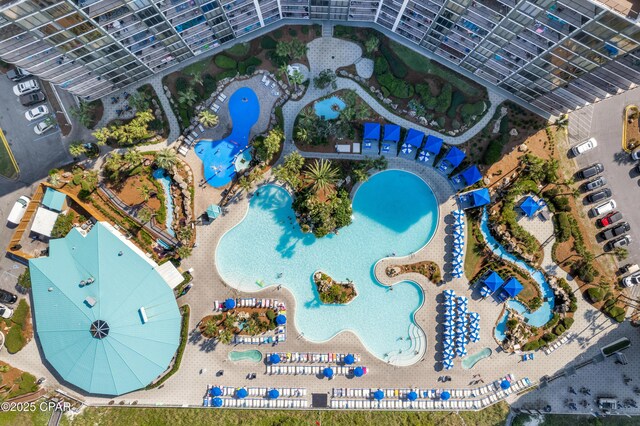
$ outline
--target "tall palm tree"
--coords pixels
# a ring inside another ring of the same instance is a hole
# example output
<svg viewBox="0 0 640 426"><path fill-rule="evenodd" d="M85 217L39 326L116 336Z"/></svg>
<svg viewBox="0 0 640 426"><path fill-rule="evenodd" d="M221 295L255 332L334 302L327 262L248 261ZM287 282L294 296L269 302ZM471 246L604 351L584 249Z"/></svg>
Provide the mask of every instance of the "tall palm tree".
<svg viewBox="0 0 640 426"><path fill-rule="evenodd" d="M323 159L319 161L317 159L314 163L309 165L306 170L305 177L315 191L334 191L334 185L337 181L339 176L339 170L332 165L331 161Z"/></svg>
<svg viewBox="0 0 640 426"><path fill-rule="evenodd" d="M158 167L165 169L170 169L176 164L178 159L176 153L173 149L168 148L164 148L157 152L155 156L155 162Z"/></svg>
<svg viewBox="0 0 640 426"><path fill-rule="evenodd" d="M189 74L191 78L191 83L194 85L198 84L202 86L203 84L203 77L202 72L198 71L194 71L190 73Z"/></svg>
<svg viewBox="0 0 640 426"><path fill-rule="evenodd" d="M138 189L145 203L146 202L148 201L150 197L151 191L149 186L145 184L142 184Z"/></svg>
<svg viewBox="0 0 640 426"><path fill-rule="evenodd" d="M309 143L310 137L309 133L307 129L303 127L298 127L295 134L296 138L297 141L307 145L308 141Z"/></svg>
<svg viewBox="0 0 640 426"><path fill-rule="evenodd" d="M289 65L285 63L278 68L278 73L280 74L281 78L286 78L288 84L290 84L288 69Z"/></svg>
<svg viewBox="0 0 640 426"><path fill-rule="evenodd" d="M192 87L190 87L184 91L178 92L178 102L182 104L184 104L188 106L193 106L195 103L197 99L197 95Z"/></svg>
<svg viewBox="0 0 640 426"><path fill-rule="evenodd" d="M148 223L151 219L153 215L153 211L149 208L147 207L143 207L143 208L139 210L136 216L140 221L144 224Z"/></svg>
<svg viewBox="0 0 640 426"><path fill-rule="evenodd" d="M49 182L53 187L57 187L60 185L61 181L61 177L60 173L54 173L48 176L50 177L48 178Z"/></svg>
<svg viewBox="0 0 640 426"><path fill-rule="evenodd" d="M143 156L138 149L134 148L130 148L125 151L123 158L124 162L127 163L129 169L133 169L143 162Z"/></svg>
<svg viewBox="0 0 640 426"><path fill-rule="evenodd" d="M214 127L218 124L219 120L219 117L215 114L208 110L204 110L199 114L198 118L199 122L205 126L206 127Z"/></svg>
<svg viewBox="0 0 640 426"><path fill-rule="evenodd" d="M299 71L298 70L294 70L293 74L289 77L289 82L293 84L294 86L294 90L297 91L298 85L303 83L304 79L304 75Z"/></svg>
<svg viewBox="0 0 640 426"><path fill-rule="evenodd" d="M87 150L86 149L84 145L81 141L77 141L70 144L68 149L71 156L75 158L79 157L84 154L85 154Z"/></svg>
<svg viewBox="0 0 640 426"><path fill-rule="evenodd" d="M309 107L308 108L304 108L300 113L299 117L300 125L304 127L308 127L312 125L316 120L318 118L313 109L313 108Z"/></svg>

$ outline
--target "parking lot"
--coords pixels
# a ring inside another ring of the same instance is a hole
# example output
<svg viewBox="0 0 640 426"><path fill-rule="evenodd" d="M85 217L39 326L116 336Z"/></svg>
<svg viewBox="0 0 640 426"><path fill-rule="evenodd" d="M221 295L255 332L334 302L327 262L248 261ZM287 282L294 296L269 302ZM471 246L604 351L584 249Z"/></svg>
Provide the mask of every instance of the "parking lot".
<svg viewBox="0 0 640 426"><path fill-rule="evenodd" d="M638 201L640 194L640 175L635 168L637 163L622 148L622 119L624 107L628 104L640 104L640 87L578 111L570 114L569 119L569 131L570 141L572 146L590 137L595 138L598 143L597 147L575 158L578 168L583 168L595 163L602 163L604 171L601 175L607 179L607 187L611 189L613 198L617 204L616 211L620 211L623 215L622 221L628 222L631 227L630 233L633 243L628 247L629 257L621 264L632 263L640 263L640 210ZM640 288L636 287L631 290L631 294L637 298L640 294ZM604 203L602 201L589 205L584 199L585 209ZM578 201L582 202L587 193L581 192ZM598 231L595 226L595 219L591 218L594 234ZM582 183L591 180L578 181Z"/></svg>

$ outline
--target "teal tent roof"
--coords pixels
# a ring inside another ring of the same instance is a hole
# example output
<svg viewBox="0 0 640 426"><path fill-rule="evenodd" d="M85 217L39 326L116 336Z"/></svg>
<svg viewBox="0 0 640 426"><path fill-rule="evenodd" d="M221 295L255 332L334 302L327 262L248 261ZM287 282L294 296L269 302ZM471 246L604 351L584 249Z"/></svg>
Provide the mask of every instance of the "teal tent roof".
<svg viewBox="0 0 640 426"><path fill-rule="evenodd" d="M210 219L214 219L218 217L220 215L221 211L220 207L215 204L213 204L208 207L206 211L207 215Z"/></svg>
<svg viewBox="0 0 640 426"><path fill-rule="evenodd" d="M66 195L52 188L47 187L44 196L42 200L42 205L54 211L61 212L63 208L66 197Z"/></svg>
<svg viewBox="0 0 640 426"><path fill-rule="evenodd" d="M75 227L65 238L50 240L50 256L29 260L36 331L45 358L65 381L91 394L118 395L130 392L146 386L166 370L179 344L181 318L173 292L155 268L157 264L147 258L145 254L106 223L98 222L85 237Z"/></svg>

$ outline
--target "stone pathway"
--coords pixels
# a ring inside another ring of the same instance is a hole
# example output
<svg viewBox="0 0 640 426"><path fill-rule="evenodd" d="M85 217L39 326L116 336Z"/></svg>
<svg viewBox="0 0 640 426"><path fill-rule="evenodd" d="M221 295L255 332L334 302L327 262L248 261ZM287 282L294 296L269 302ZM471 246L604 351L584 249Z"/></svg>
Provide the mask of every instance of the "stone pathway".
<svg viewBox="0 0 640 426"><path fill-rule="evenodd" d="M357 73L361 77L367 79L371 78L373 74L374 70L374 64L373 60L366 58L361 57L361 58L357 60L355 64Z"/></svg>

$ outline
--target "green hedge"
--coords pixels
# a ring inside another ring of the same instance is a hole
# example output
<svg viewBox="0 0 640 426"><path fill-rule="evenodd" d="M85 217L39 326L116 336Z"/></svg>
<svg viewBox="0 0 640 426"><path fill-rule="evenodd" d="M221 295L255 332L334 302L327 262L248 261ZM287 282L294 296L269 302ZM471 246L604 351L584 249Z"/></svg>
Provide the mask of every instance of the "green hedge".
<svg viewBox="0 0 640 426"><path fill-rule="evenodd" d="M261 38L260 43L261 48L268 50L275 49L277 45L277 43L271 36L267 35L265 35L265 36Z"/></svg>
<svg viewBox="0 0 640 426"><path fill-rule="evenodd" d="M406 66L391 50L385 43L381 43L379 48L381 53L385 58L388 62L390 67L391 72L396 78L401 79L405 78L408 74L408 70Z"/></svg>
<svg viewBox="0 0 640 426"><path fill-rule="evenodd" d="M261 65L262 61L256 57L251 57L246 60L242 61L238 63L238 69L239 73L243 75L250 74L255 70L257 66Z"/></svg>
<svg viewBox="0 0 640 426"><path fill-rule="evenodd" d="M223 69L236 69L237 65L237 61L225 55L217 55L214 60L215 65Z"/></svg>
<svg viewBox="0 0 640 426"><path fill-rule="evenodd" d="M250 43L239 43L235 45L224 51L228 54L237 57L242 57L246 55L249 51L250 47Z"/></svg>
<svg viewBox="0 0 640 426"><path fill-rule="evenodd" d="M489 144L483 155L482 162L485 165L491 165L499 161L502 155L503 144L501 142L499 138L494 138Z"/></svg>
<svg viewBox="0 0 640 426"><path fill-rule="evenodd" d="M16 353L22 349L26 343L24 337L23 337L21 328L17 326L12 326L9 330L5 338L5 345L9 353L13 354Z"/></svg>
<svg viewBox="0 0 640 426"><path fill-rule="evenodd" d="M161 385L179 370L182 359L188 338L189 326L190 309L189 305L185 305L180 308L182 317L180 336L180 342L174 362L172 367L164 376L154 383L148 385L145 389L148 390L155 388Z"/></svg>
<svg viewBox="0 0 640 426"><path fill-rule="evenodd" d="M571 225L568 216L566 212L561 212L553 216L556 218L557 232L557 241L562 242L568 241L571 236Z"/></svg>
<svg viewBox="0 0 640 426"><path fill-rule="evenodd" d="M378 76L382 75L388 72L389 68L389 63L384 57L380 56L376 58L374 65L374 73L377 77Z"/></svg>
<svg viewBox="0 0 640 426"><path fill-rule="evenodd" d="M390 91L390 95L402 99L406 99L412 97L414 93L414 89L412 85L408 83L403 80L395 78L392 73L388 72L378 77L378 81L381 86L385 87Z"/></svg>
<svg viewBox="0 0 640 426"><path fill-rule="evenodd" d="M602 301L604 297L604 292L601 288L597 287L592 287L587 290L587 292L589 299L594 303L596 303Z"/></svg>

